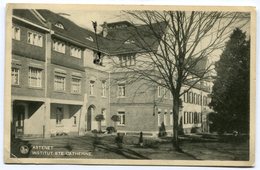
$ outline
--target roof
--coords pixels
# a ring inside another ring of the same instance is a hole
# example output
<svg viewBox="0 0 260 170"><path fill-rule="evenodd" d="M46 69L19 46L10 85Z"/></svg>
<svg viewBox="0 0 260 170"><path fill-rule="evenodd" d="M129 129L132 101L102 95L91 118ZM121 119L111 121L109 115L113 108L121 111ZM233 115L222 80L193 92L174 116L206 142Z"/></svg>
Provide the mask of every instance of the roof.
<svg viewBox="0 0 260 170"><path fill-rule="evenodd" d="M48 10L42 9L37 9L35 14L34 10L22 9L14 9L13 14L36 24L46 27L46 28L51 26L51 29L55 32L54 36L57 35L73 40L80 43L87 47L92 49L97 50L97 44L99 44L99 50L104 53L111 55L126 53L133 53L145 51L146 52L152 50L157 50L159 43L157 36L162 36L165 30L166 26L165 22L151 24L150 28L148 25L142 25L136 26L127 21L122 21L111 23L107 23L107 26L111 28L109 29L106 38L98 34L96 36L94 32L87 29L79 26L70 20L58 14ZM38 14L41 17L37 17ZM41 20L42 17L45 20Z"/></svg>
<svg viewBox="0 0 260 170"><path fill-rule="evenodd" d="M106 37L102 40L103 44L103 46L107 49L104 49L108 51L112 54L129 53L136 53L136 52L157 50L160 41L159 41L161 36L163 35L166 28L166 24L165 22L161 22L159 23L155 23L148 26L149 25L140 25L138 26L130 25L127 27L113 28L115 29L108 29L108 33ZM112 41L113 43L110 42Z"/></svg>
<svg viewBox="0 0 260 170"><path fill-rule="evenodd" d="M13 15L26 20L38 25L45 27L47 26L41 22L40 21L33 13L31 10L25 9L14 9L13 11Z"/></svg>
<svg viewBox="0 0 260 170"><path fill-rule="evenodd" d="M81 27L76 24L70 20L64 17L63 17L56 13L52 12L48 10L44 10L40 9L41 10L37 10L43 18L45 18L46 21L51 23L51 27L54 32L65 37L78 41L84 44L89 47L94 48L96 48L95 35L93 32L87 29ZM63 29L54 25L61 24L64 26L64 29ZM92 41L88 39L90 36L93 41Z"/></svg>

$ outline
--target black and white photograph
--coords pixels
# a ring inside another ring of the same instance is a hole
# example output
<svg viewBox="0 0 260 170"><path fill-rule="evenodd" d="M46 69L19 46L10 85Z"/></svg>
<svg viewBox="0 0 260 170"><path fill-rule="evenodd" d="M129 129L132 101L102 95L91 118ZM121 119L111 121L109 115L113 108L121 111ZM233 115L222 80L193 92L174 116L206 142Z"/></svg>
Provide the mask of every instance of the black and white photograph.
<svg viewBox="0 0 260 170"><path fill-rule="evenodd" d="M9 163L102 164L125 165L171 165L210 166L253 166L255 157L255 54L255 7L200 7L188 6L88 5L9 4L6 17L5 100L5 162Z"/></svg>

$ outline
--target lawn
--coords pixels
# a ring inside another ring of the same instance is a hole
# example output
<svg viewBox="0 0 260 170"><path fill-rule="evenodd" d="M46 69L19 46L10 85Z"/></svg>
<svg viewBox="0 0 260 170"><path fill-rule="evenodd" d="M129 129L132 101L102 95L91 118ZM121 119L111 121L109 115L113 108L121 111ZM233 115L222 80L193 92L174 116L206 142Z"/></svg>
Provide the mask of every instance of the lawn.
<svg viewBox="0 0 260 170"><path fill-rule="evenodd" d="M75 158L98 159L153 159L176 160L248 160L249 158L248 140L239 138L229 137L219 137L211 139L210 137L205 138L202 136L187 136L181 138L181 147L184 151L183 153L177 152L172 148L171 138L166 138L162 139L149 137L144 137L144 146L140 147L138 144L139 139L138 136L124 136L123 141L123 147L119 148L115 142L116 135L97 135L96 138L93 134L89 134L81 137L68 137L70 136L55 137L48 139L33 139L25 141L20 141L13 144L13 148L19 148L22 143L28 145L30 149L28 155L19 154L19 151L13 149L13 156L21 157L40 158Z"/></svg>

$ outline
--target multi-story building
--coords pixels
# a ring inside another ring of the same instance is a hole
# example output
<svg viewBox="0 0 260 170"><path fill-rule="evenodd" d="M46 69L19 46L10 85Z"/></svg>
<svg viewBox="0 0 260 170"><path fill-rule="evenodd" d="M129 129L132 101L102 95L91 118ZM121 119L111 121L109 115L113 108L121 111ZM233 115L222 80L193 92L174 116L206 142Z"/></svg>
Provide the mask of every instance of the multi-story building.
<svg viewBox="0 0 260 170"><path fill-rule="evenodd" d="M97 128L96 115L103 114L105 119L102 123L102 130L109 126L113 126L111 115L119 115L120 119L117 127L118 131L129 133L136 133L142 131L146 134L158 134L158 128L163 121L168 132L173 130L172 97L166 89L141 80L130 83L124 79L125 75L124 69L119 68L111 70L113 63L111 59L116 59L122 68L126 65L136 65L136 57L140 58L144 52L132 45L131 39L123 42L117 40L128 33L126 28L132 25L126 21L112 23L104 23L101 35L81 27L69 20L57 14L47 10L30 10L14 9L12 19L12 97L12 134L16 137L40 136L45 137L61 135L83 135L87 132ZM204 128L206 119L204 118L209 109L207 105L209 91L204 84L193 88L183 96L183 106L181 120L184 132L190 133L192 128ZM145 25L139 28L144 29Z"/></svg>

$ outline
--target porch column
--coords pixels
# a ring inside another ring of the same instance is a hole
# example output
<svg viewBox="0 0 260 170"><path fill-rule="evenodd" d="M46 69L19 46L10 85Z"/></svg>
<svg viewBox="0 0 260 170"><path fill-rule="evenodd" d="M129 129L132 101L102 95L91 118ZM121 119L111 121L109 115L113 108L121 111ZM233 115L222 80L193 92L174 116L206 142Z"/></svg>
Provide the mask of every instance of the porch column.
<svg viewBox="0 0 260 170"><path fill-rule="evenodd" d="M44 116L43 129L42 127L43 133L43 138L49 138L51 136L50 117L51 111L51 107L50 98L46 98L45 101L45 109Z"/></svg>

